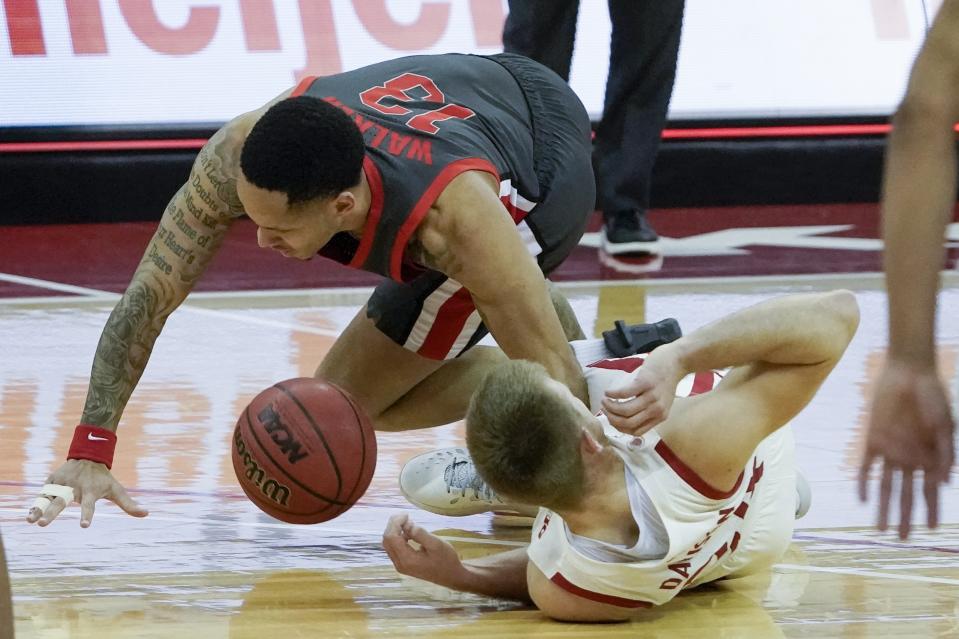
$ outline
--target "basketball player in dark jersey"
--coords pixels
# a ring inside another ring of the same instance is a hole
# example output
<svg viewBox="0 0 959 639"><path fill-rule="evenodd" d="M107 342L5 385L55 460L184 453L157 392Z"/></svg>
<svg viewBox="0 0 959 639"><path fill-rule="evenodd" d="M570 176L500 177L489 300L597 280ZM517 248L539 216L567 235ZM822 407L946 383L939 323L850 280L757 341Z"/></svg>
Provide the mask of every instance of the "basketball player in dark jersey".
<svg viewBox="0 0 959 639"><path fill-rule="evenodd" d="M48 525L74 497L81 503L81 527L89 526L97 499L107 497L135 517L147 514L109 473L120 418L167 318L184 300L223 241L232 222L245 213L258 225L258 245L304 261L318 255L386 277L322 362L316 373L350 391L381 429L398 430L440 425L463 417L472 390L490 364L503 356L493 349L471 349L489 329L507 357L534 360L585 401L586 385L553 305L545 278L576 247L594 200L589 119L580 101L556 74L518 55L478 56L451 54L402 58L327 77L306 79L262 108L229 121L200 151L189 179L171 200L130 284L108 320L95 355L87 398L68 459L48 480L50 490L31 507L28 522Z"/></svg>

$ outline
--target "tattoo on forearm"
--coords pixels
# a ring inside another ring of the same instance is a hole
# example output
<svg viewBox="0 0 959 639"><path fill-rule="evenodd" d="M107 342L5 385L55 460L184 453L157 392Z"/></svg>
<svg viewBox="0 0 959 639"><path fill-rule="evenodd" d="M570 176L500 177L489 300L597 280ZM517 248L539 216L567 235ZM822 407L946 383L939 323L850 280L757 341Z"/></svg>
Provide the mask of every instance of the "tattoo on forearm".
<svg viewBox="0 0 959 639"><path fill-rule="evenodd" d="M153 277L150 282L135 280L109 318L98 344L82 418L83 422L114 428L119 421L120 415L145 367L154 343L175 303L162 301L175 299L169 284Z"/></svg>
<svg viewBox="0 0 959 639"><path fill-rule="evenodd" d="M217 133L199 154L188 182L171 200L159 227L145 254L133 281L109 319L98 344L82 419L86 422L114 428L145 367L155 342L167 318L201 274L215 253L231 221L244 212L236 191L241 140L236 130L226 127ZM166 278L176 272L177 279Z"/></svg>
<svg viewBox="0 0 959 639"><path fill-rule="evenodd" d="M148 251L147 258L150 261L159 269L167 275L171 274L173 267L164 257L160 252L155 242L150 244L150 247Z"/></svg>

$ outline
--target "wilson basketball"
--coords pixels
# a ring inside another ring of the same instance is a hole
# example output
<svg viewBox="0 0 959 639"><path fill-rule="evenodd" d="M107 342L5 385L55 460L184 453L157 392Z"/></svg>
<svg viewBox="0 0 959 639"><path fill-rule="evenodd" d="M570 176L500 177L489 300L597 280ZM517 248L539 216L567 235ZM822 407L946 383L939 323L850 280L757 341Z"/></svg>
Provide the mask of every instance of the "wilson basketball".
<svg viewBox="0 0 959 639"><path fill-rule="evenodd" d="M234 433L232 448L232 461L240 485L252 502L272 517L288 523L310 524L328 521L348 510L367 490L375 468L377 451L375 435L369 418L348 394L333 384L314 378L295 378L278 383L264 390L254 398L239 417Z"/></svg>

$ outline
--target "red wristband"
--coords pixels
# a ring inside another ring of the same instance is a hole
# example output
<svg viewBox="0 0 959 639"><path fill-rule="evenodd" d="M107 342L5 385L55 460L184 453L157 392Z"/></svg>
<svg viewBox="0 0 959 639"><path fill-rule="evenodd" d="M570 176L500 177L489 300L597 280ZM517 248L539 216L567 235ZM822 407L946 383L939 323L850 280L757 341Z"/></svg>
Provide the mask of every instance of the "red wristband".
<svg viewBox="0 0 959 639"><path fill-rule="evenodd" d="M104 464L111 470L117 438L116 434L106 429L97 426L81 424L76 427L71 445L66 459L77 459L93 461Z"/></svg>

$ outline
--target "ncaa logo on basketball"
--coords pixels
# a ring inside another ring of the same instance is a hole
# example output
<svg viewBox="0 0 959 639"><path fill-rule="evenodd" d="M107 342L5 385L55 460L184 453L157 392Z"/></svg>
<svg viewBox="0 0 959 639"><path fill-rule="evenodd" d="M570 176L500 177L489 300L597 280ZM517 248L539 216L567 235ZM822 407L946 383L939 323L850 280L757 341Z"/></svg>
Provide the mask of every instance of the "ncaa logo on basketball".
<svg viewBox="0 0 959 639"><path fill-rule="evenodd" d="M286 424L282 421L273 404L269 404L261 410L257 416L260 422L270 436L271 440L279 446L282 454L286 455L289 462L293 464L309 455L308 451L301 452L302 444L294 438L293 434Z"/></svg>

